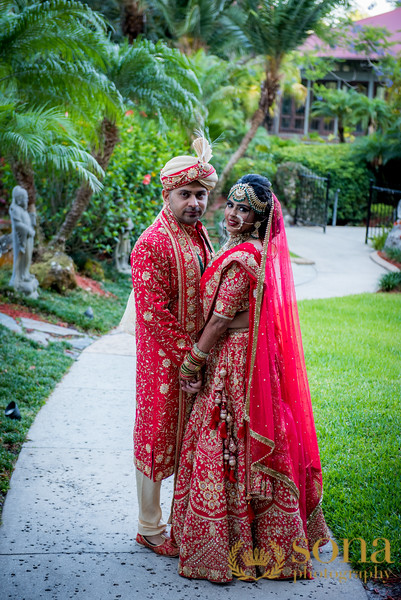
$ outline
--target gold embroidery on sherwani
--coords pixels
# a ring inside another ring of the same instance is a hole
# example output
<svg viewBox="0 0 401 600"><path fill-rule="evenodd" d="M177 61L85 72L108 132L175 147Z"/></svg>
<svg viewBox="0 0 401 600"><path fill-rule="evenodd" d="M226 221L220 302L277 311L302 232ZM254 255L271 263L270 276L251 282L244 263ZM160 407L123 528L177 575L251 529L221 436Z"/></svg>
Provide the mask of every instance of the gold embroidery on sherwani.
<svg viewBox="0 0 401 600"><path fill-rule="evenodd" d="M157 221L141 235L132 253L132 269L137 311L136 341L137 345L137 408L134 434L135 464L142 472L158 481L174 473L177 436L187 417L186 408L178 415L179 396L178 371L186 353L193 344L203 321L199 301L199 288L200 268L196 251L191 249L190 240L192 235L200 246L205 243L204 253L207 261L211 256L207 245L207 235L200 224L190 230L188 226L180 227L169 210L165 208ZM193 269L195 276L188 286L187 268ZM183 422L178 428L178 417ZM166 448L171 448L170 452L166 452Z"/></svg>

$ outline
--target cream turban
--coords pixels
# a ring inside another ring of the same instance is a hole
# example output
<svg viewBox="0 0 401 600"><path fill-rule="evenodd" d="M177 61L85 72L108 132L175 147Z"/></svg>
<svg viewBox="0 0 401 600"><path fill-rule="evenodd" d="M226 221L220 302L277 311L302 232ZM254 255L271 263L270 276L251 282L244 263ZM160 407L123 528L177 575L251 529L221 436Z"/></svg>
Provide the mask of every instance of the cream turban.
<svg viewBox="0 0 401 600"><path fill-rule="evenodd" d="M197 157L191 156L178 156L168 161L161 171L160 178L164 189L168 191L181 187L190 182L197 181L209 191L215 187L218 179L216 172L213 166L208 162L212 156L212 152L209 144L205 138L199 137L191 144L197 153Z"/></svg>

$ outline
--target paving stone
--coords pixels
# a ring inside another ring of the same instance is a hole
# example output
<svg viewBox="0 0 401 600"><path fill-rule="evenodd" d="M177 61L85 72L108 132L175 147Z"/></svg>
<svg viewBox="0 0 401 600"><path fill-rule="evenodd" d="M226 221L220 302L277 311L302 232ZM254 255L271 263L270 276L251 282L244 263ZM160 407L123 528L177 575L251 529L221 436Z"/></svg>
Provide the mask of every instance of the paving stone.
<svg viewBox="0 0 401 600"><path fill-rule="evenodd" d="M83 336L86 335L73 328L70 328L58 326L53 324L32 319L23 317L21 320L22 324L25 328L52 334L59 336Z"/></svg>
<svg viewBox="0 0 401 600"><path fill-rule="evenodd" d="M8 329L15 332L22 334L23 332L21 327L11 316L1 313L0 314L0 324L4 326Z"/></svg>
<svg viewBox="0 0 401 600"><path fill-rule="evenodd" d="M25 331L24 333L25 337L26 337L45 346L47 346L49 342L49 341L53 341L52 336L40 331Z"/></svg>
<svg viewBox="0 0 401 600"><path fill-rule="evenodd" d="M96 338L95 338L88 336L83 336L85 337L80 337L78 338L72 337L66 340L72 347L78 350L83 350L94 342Z"/></svg>

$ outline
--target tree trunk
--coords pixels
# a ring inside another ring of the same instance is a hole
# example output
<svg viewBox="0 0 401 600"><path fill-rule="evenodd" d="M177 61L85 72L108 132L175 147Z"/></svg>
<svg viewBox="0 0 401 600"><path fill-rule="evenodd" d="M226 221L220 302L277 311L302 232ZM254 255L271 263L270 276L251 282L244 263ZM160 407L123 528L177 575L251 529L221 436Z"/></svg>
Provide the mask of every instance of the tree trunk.
<svg viewBox="0 0 401 600"><path fill-rule="evenodd" d="M68 240L90 202L93 192L86 182L81 184L71 207L65 218L65 219L59 230L50 242L50 247L63 249L67 240ZM106 170L115 147L118 142L119 138L117 125L106 118L104 118L101 125L101 132L100 137L103 142L102 148L99 152L94 154L94 156L101 167Z"/></svg>
<svg viewBox="0 0 401 600"><path fill-rule="evenodd" d="M211 204L218 198L222 191L232 169L238 161L245 153L250 143L253 139L258 129L263 123L266 117L269 113L269 109L273 104L280 86L278 74L279 64L273 64L266 72L266 78L261 87L261 94L257 111L253 115L250 128L244 136L238 148L230 158L219 177L219 180L216 186L209 196Z"/></svg>
<svg viewBox="0 0 401 600"><path fill-rule="evenodd" d="M344 129L344 125L341 119L339 119L338 126L338 131L339 139L340 143L345 143Z"/></svg>
<svg viewBox="0 0 401 600"><path fill-rule="evenodd" d="M146 16L143 8L140 7L140 2L133 0L124 0L122 5L121 26L123 35L127 37L130 44L132 44L138 36L144 33L145 27Z"/></svg>
<svg viewBox="0 0 401 600"><path fill-rule="evenodd" d="M34 213L36 212L36 189L34 179L34 172L32 168L29 164L16 160L11 160L11 168L18 185L22 187L27 191L28 195L28 211Z"/></svg>

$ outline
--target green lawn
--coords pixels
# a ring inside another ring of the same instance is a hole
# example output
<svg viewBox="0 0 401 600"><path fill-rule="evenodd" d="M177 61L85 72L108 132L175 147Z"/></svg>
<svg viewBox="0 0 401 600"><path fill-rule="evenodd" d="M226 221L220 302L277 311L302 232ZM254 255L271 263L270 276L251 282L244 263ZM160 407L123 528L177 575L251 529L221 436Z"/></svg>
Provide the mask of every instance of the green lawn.
<svg viewBox="0 0 401 600"><path fill-rule="evenodd" d="M0 497L0 512L13 467L30 426L40 408L72 362L72 359L64 355L62 344L51 344L45 348L36 343L11 332L0 325ZM11 400L17 401L22 417L21 421L8 419L4 414L4 409Z"/></svg>
<svg viewBox="0 0 401 600"><path fill-rule="evenodd" d="M337 540L359 537L366 541L369 562L371 553L383 547L384 542L379 542L376 548L371 546L375 538L387 538L391 543L392 572L401 572L401 462L400 458L401 436L401 294L365 294L336 299L304 301L299 304L300 318L323 470L324 484L324 510L327 521ZM356 542L350 556L352 563L361 570L370 565L359 563L359 548ZM384 553L378 555L378 560L384 560Z"/></svg>

